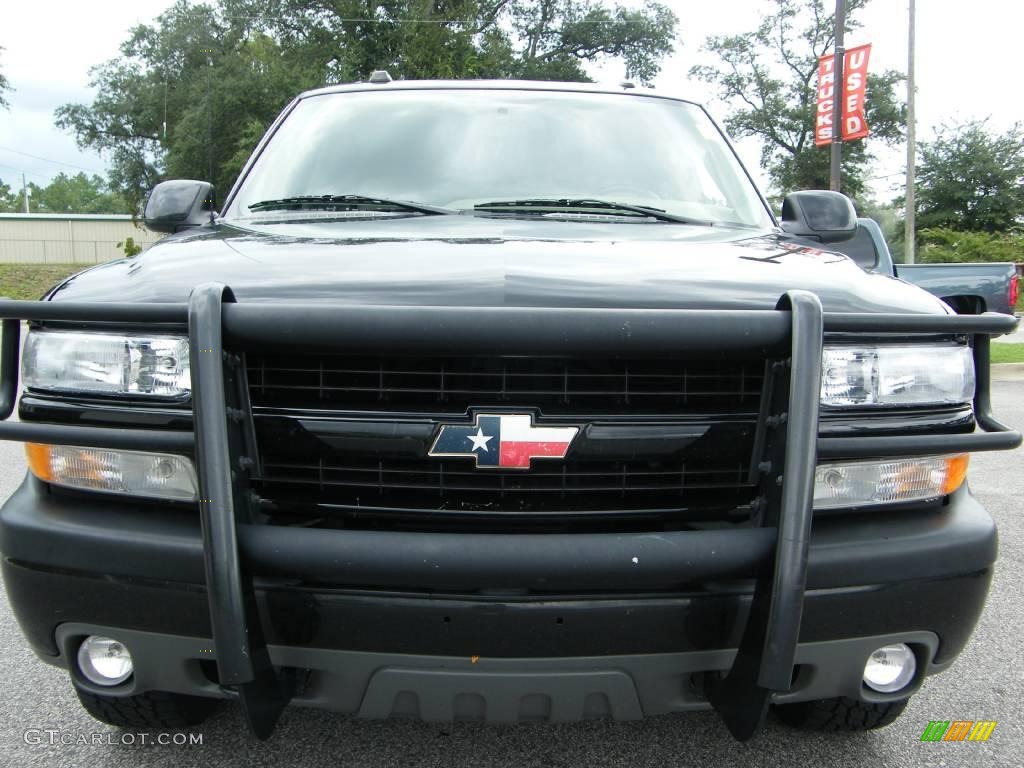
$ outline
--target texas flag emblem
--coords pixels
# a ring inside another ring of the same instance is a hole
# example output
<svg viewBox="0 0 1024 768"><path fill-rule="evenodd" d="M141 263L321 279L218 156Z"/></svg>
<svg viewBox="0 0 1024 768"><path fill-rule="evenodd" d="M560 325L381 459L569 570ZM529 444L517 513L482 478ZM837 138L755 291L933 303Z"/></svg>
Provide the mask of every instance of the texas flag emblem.
<svg viewBox="0 0 1024 768"><path fill-rule="evenodd" d="M532 418L529 414L477 414L474 426L442 425L428 455L435 457L473 457L478 468L529 469L533 458L564 458L572 442L578 433L579 427L533 427Z"/></svg>

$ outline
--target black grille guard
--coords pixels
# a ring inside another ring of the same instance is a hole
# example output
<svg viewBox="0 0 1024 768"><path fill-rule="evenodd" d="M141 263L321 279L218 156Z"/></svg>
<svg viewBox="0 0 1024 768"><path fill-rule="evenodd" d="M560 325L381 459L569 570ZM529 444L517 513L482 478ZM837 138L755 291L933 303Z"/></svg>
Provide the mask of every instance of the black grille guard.
<svg viewBox="0 0 1024 768"><path fill-rule="evenodd" d="M654 575L631 577L640 585L687 566L672 559L694 562L732 539L746 551L706 564L705 572L726 576L752 568L756 586L747 622L731 671L706 680L706 695L736 738L749 739L759 728L774 693L790 689L801 618L807 569L815 466L818 458L837 459L1013 449L1021 443L1021 434L997 422L991 413L989 337L1013 331L1016 319L992 312L977 316L825 313L815 294L794 290L782 296L775 310L632 310L528 308L344 307L235 303L229 287L209 282L194 289L188 304L73 303L0 300L3 334L0 352L0 439L105 448L194 454L200 485L200 514L213 641L222 689L241 703L253 734L267 739L290 696L289 678L271 665L255 604L254 575L275 572L322 574L343 548L354 563L371 540L374 553L392 552L391 561L373 564L379 572L400 567L411 550L390 532L274 530L255 524L246 480L258 462L242 357L224 349L281 347L293 350L341 349L349 352L565 355L597 354L645 356L710 353L724 357L753 353L778 360L768 371L759 422L761 527L736 531L677 532L668 547L644 540L641 534L604 535L599 548L624 562L631 551L649 552ZM16 405L21 320L137 326L189 332L194 432L7 422ZM974 408L978 430L961 435L817 437L823 336L825 332L860 334L962 334L972 337L977 383ZM530 568L556 573L579 549L541 536L519 551L526 560L520 573L528 582ZM515 554L495 536L481 536L476 567L482 570L501 568ZM412 569L424 587L457 585L473 568L464 563L445 572L440 558L437 567ZM608 557L595 565L594 576L574 574L580 585L621 575ZM284 563L271 555L286 543L309 554L309 565ZM470 534L422 534L425 550L447 546Z"/></svg>

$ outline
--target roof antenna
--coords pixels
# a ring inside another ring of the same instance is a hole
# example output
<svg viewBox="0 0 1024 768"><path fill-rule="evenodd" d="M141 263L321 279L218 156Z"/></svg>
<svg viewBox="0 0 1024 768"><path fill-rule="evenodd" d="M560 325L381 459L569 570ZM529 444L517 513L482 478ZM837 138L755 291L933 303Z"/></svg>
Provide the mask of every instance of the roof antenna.
<svg viewBox="0 0 1024 768"><path fill-rule="evenodd" d="M384 84L392 82L392 78L387 70L374 70L369 77L369 83L374 84Z"/></svg>

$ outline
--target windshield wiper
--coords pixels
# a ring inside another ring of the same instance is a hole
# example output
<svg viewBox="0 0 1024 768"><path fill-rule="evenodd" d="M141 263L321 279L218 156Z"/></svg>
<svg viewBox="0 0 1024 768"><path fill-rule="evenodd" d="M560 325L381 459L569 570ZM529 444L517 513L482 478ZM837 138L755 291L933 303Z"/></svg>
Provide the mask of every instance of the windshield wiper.
<svg viewBox="0 0 1024 768"><path fill-rule="evenodd" d="M454 210L422 203L351 194L343 195L309 195L259 201L248 206L250 211L298 210L377 211L407 211L430 215L456 214Z"/></svg>
<svg viewBox="0 0 1024 768"><path fill-rule="evenodd" d="M475 205L473 210L487 212L509 212L545 214L566 211L584 211L597 214L604 212L625 213L640 217L652 218L661 221L713 227L713 221L693 219L668 213L662 209L641 205L587 198L575 199L561 199L528 199L490 202Z"/></svg>

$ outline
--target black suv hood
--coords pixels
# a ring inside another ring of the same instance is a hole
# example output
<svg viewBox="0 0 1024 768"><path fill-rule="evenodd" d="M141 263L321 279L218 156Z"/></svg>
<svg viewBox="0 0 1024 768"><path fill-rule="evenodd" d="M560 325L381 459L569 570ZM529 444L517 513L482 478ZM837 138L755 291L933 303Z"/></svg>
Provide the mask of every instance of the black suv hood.
<svg viewBox="0 0 1024 768"><path fill-rule="evenodd" d="M166 238L136 258L104 264L72 277L51 294L53 301L184 302L195 285L214 280L230 286L239 302L310 302L388 305L617 307L638 308L773 308L786 289L806 289L817 293L830 311L944 313L945 305L922 290L886 276L867 274L843 255L789 245L774 233L657 223L613 223L457 215L240 226L221 224Z"/></svg>

